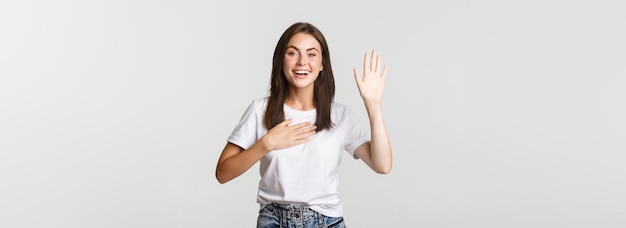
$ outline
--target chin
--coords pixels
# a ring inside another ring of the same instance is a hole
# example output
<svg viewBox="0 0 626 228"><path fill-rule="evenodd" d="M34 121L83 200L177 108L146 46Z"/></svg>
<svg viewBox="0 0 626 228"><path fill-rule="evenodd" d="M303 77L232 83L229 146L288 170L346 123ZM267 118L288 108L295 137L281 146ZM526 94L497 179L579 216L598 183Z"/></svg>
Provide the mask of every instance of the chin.
<svg viewBox="0 0 626 228"><path fill-rule="evenodd" d="M294 78L289 82L293 87L301 89L302 88L313 87L314 85L315 80L311 80L310 78L304 79L298 79Z"/></svg>
<svg viewBox="0 0 626 228"><path fill-rule="evenodd" d="M307 84L303 84L295 83L291 85L295 88L302 89L303 89L311 87L311 88L315 86L314 85L313 83Z"/></svg>

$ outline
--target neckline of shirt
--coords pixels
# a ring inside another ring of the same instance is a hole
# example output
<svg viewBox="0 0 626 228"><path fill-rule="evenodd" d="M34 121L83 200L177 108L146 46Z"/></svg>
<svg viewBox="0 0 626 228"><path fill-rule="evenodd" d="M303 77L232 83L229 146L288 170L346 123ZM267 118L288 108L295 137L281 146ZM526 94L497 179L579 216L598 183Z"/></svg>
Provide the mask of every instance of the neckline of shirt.
<svg viewBox="0 0 626 228"><path fill-rule="evenodd" d="M299 110L291 107L286 104L283 104L284 108L290 111L292 111L300 113L305 113L303 114L310 113L315 113L316 111L316 109L315 108L310 110Z"/></svg>

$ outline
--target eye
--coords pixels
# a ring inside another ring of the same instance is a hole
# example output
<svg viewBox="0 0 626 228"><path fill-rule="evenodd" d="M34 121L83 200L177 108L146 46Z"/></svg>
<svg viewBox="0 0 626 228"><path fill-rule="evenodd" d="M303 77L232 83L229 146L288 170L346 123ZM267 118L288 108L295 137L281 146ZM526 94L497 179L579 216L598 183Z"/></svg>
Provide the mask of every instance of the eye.
<svg viewBox="0 0 626 228"><path fill-rule="evenodd" d="M289 56L295 56L299 55L295 52L291 51L286 54Z"/></svg>
<svg viewBox="0 0 626 228"><path fill-rule="evenodd" d="M308 56L311 57L315 57L318 55L315 53L309 53Z"/></svg>

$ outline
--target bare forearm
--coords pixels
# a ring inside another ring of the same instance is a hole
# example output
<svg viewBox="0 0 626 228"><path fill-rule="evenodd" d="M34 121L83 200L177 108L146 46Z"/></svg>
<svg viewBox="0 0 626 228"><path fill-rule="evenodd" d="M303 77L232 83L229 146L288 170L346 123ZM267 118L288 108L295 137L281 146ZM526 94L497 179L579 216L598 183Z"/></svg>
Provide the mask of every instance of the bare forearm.
<svg viewBox="0 0 626 228"><path fill-rule="evenodd" d="M365 104L368 114L370 123L371 131L370 154L373 169L380 173L387 173L391 170L392 164L392 152L391 145L383 118L380 101L366 101Z"/></svg>
<svg viewBox="0 0 626 228"><path fill-rule="evenodd" d="M216 169L216 177L220 183L225 183L241 175L251 167L266 154L269 152L265 147L262 141L260 140L249 148L234 155L227 158L219 163Z"/></svg>

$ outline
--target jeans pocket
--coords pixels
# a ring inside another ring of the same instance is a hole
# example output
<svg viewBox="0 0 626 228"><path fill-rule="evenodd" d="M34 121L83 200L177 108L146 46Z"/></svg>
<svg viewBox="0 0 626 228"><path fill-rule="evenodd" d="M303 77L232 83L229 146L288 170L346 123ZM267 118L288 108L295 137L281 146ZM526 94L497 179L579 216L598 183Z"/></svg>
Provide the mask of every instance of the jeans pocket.
<svg viewBox="0 0 626 228"><path fill-rule="evenodd" d="M259 211L259 216L262 217L267 217L275 219L279 219L278 218L275 211L275 207L272 206L272 205L268 205L264 207Z"/></svg>
<svg viewBox="0 0 626 228"><path fill-rule="evenodd" d="M269 205L260 210L258 214L257 223L257 228L278 227L279 227L280 223L280 219L279 218L276 214L275 209L273 206Z"/></svg>
<svg viewBox="0 0 626 228"><path fill-rule="evenodd" d="M327 217L326 219L326 223L328 228L345 228L345 225L343 217Z"/></svg>

